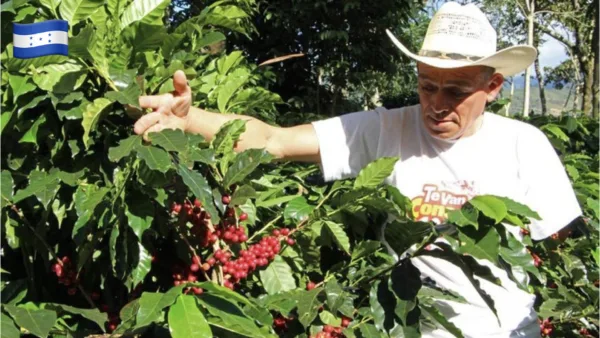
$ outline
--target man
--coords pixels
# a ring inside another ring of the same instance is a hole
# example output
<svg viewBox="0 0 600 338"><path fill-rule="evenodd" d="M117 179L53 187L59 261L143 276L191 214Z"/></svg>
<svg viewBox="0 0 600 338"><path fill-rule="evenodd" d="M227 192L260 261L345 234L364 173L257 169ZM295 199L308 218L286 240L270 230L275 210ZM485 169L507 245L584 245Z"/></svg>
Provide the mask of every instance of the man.
<svg viewBox="0 0 600 338"><path fill-rule="evenodd" d="M563 167L545 135L533 126L486 112L485 104L495 99L502 87L503 77L519 73L530 65L536 57L535 48L520 45L496 52L496 33L483 13L476 6L445 3L432 18L422 47L418 55L411 53L388 31L389 36L402 52L417 61L420 105L389 110L379 108L371 112L360 112L288 128L277 128L247 116L214 114L191 106L191 91L181 70L174 74L174 94L140 97L140 106L156 110L144 116L135 125L135 133L146 135L167 128L177 128L211 138L226 121L237 118L247 119L247 129L236 146L239 151L250 148L264 148L280 159L319 163L325 179L329 181L354 176L368 163L380 157L401 156L388 182L412 199L414 216L419 220L439 222L444 220L447 209L457 209L471 197L482 194L505 196L530 206L540 214L543 220L531 223L531 238L540 240L560 230L582 213ZM533 306L534 296L519 289L508 278L505 272L489 264L494 274L501 279L503 287L481 280L481 287L494 299L501 325L458 267L440 259L418 257L412 259L414 265L440 286L459 294L467 300L467 304L446 301L438 303L438 308L468 337L539 337L539 327ZM452 337L441 329L432 329L423 334L427 337Z"/></svg>

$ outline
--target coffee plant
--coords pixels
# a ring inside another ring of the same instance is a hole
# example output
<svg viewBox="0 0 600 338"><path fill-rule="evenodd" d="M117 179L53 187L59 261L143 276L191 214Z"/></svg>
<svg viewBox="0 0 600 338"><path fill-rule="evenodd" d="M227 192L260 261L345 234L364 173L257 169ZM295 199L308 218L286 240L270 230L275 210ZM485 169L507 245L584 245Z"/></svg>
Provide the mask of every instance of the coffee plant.
<svg viewBox="0 0 600 338"><path fill-rule="evenodd" d="M138 95L172 92L172 73L184 70L194 93L194 105L225 113L245 113L273 122L282 99L267 89L276 75L245 60L241 51L225 52L226 33L249 34L253 29L249 19L254 11L251 1L218 1L178 27L166 28L164 14L169 2L161 0L55 1L39 0L30 2L13 0L2 4L2 21L32 22L58 18L70 21L69 57L53 56L25 60L12 58L12 44L2 41L1 187L2 261L2 336L100 337L104 336L191 337L418 337L425 326L440 325L459 338L463 334L435 308L435 299L465 300L421 279L409 258L427 254L459 265L494 314L494 301L480 288L475 276L496 283L498 279L475 259L484 259L504 268L520 288L536 293L542 334L550 336L598 335L598 129L580 119L533 121L547 131L563 160L585 213L584 221L574 223L572 236L563 243L553 238L538 242L515 237L514 228L527 235L527 219L539 216L527 206L496 196L479 196L449 214L448 224L414 222L410 201L395 188L384 184L398 158L381 158L367 165L355 179L323 184L316 166L276 162L263 148L234 152L236 142L245 130L245 120L234 120L224 125L212 140L172 129L150 134L148 142L132 132L133 121L145 112L138 107ZM384 230L387 247L380 242L381 225L390 220ZM443 236L448 244L429 245Z"/></svg>

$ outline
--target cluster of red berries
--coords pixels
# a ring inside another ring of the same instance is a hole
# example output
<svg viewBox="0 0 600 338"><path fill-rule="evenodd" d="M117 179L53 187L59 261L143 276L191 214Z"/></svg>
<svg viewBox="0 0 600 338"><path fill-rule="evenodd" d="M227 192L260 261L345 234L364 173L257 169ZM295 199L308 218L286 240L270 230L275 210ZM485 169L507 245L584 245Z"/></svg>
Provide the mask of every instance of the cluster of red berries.
<svg viewBox="0 0 600 338"><path fill-rule="evenodd" d="M237 227L234 225L230 225L225 222L221 222L215 230L215 232L210 236L215 236L216 239L221 239L229 244L236 243L243 243L247 241L248 237L244 227ZM247 215L243 214L239 216L246 215L245 219L247 219Z"/></svg>
<svg viewBox="0 0 600 338"><path fill-rule="evenodd" d="M201 259L197 256L192 256L192 263L186 270L180 266L174 266L172 270L173 274L172 276L174 280L174 285L177 286L187 282L196 282L198 279L196 273L202 268L201 263ZM203 294L203 289L199 287L189 287L184 290L185 294L192 292L197 295Z"/></svg>
<svg viewBox="0 0 600 338"><path fill-rule="evenodd" d="M283 332L288 330L287 324L288 322L293 320L295 318L291 317L287 318L282 316L281 314L280 314L275 317L273 321L273 325L274 329L278 332Z"/></svg>
<svg viewBox="0 0 600 338"><path fill-rule="evenodd" d="M580 334L581 335L585 337L590 337L592 336L586 328L581 328L579 332Z"/></svg>
<svg viewBox="0 0 600 338"><path fill-rule="evenodd" d="M210 220L212 216L207 211L202 209L202 202L196 199L193 204L186 200L183 205L175 203L172 206L171 210L174 215L178 215L185 220L192 223L191 233L195 235L200 241L202 247L207 247L219 239L211 233L207 226L207 224Z"/></svg>
<svg viewBox="0 0 600 338"><path fill-rule="evenodd" d="M544 321L539 320L540 324L540 331L543 336L549 336L552 334L554 327L550 320L547 318L543 320Z"/></svg>
<svg viewBox="0 0 600 338"><path fill-rule="evenodd" d="M526 236L530 235L530 231L526 229L522 228L520 230L521 235Z"/></svg>
<svg viewBox="0 0 600 338"><path fill-rule="evenodd" d="M58 278L59 283L69 287L67 291L69 295L76 295L77 291L76 285L79 284L79 280L77 277L77 271L73 268L71 260L68 256L64 256L60 261L52 265L51 269L55 274Z"/></svg>
<svg viewBox="0 0 600 338"><path fill-rule="evenodd" d="M323 327L323 331L319 332L315 335L311 336L311 338L339 338L344 337L343 333L342 332L343 328L341 327L334 327L330 325L326 325Z"/></svg>

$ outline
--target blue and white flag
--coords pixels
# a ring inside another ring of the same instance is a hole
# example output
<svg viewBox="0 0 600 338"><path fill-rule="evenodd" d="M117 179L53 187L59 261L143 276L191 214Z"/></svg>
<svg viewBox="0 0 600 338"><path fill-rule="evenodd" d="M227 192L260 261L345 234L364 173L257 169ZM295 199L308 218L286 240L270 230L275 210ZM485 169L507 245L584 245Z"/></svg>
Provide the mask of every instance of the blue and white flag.
<svg viewBox="0 0 600 338"><path fill-rule="evenodd" d="M55 54L68 56L68 22L64 20L51 20L42 22L30 24L23 24L13 23L13 56L16 58L26 59Z"/></svg>

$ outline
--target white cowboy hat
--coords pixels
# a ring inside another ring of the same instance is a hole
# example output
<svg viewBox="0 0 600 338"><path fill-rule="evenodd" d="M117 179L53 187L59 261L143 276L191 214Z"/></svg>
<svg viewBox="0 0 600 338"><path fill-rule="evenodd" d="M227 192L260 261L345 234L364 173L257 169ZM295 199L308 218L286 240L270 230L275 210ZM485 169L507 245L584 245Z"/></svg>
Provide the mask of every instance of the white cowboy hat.
<svg viewBox="0 0 600 338"><path fill-rule="evenodd" d="M417 55L411 52L387 29L386 32L394 44L406 55L419 62L438 68L455 68L480 65L491 67L504 76L509 76L519 73L531 65L537 56L536 48L526 45L513 46L496 52L496 32L486 17L476 5L470 4L463 6L455 2L446 2L434 15L430 23L421 49Z"/></svg>

